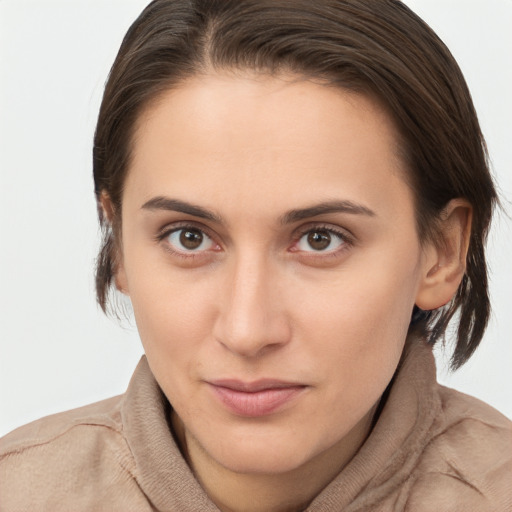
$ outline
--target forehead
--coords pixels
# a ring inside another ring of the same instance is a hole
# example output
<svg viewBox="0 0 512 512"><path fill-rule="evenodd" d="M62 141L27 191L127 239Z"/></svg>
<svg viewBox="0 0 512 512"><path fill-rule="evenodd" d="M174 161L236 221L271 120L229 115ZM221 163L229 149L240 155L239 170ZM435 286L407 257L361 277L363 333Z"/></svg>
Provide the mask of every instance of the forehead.
<svg viewBox="0 0 512 512"><path fill-rule="evenodd" d="M142 202L152 196L166 194L197 202L198 198L214 208L233 203L234 196L247 207L263 201L267 208L271 206L286 208L286 202L308 202L333 199L333 195L377 203L382 202L382 191L386 190L389 196L398 186L400 194L410 194L403 179L405 167L398 155L398 136L392 121L383 108L372 98L293 76L227 75L197 76L162 94L139 118L133 141L133 156L127 179L126 190L133 186Z"/></svg>

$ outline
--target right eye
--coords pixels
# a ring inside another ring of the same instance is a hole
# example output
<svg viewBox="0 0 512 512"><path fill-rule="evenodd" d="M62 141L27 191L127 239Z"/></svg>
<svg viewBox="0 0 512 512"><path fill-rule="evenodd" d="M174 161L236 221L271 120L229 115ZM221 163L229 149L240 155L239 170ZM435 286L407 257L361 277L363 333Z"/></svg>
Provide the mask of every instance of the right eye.
<svg viewBox="0 0 512 512"><path fill-rule="evenodd" d="M210 237L200 229L193 227L183 227L172 231L165 237L172 250L184 254L182 253L196 254L213 249L216 245Z"/></svg>

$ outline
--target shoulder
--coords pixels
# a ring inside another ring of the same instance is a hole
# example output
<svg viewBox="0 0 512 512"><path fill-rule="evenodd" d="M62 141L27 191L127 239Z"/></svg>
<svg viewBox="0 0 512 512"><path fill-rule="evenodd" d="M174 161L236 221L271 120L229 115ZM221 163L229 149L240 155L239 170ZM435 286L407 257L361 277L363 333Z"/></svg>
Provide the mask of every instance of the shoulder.
<svg viewBox="0 0 512 512"><path fill-rule="evenodd" d="M74 435L73 429L81 425L95 425L113 429L119 432L122 428L120 418L120 403L122 396L112 398L71 410L48 416L27 424L12 431L0 440L0 460L7 456L29 450L34 447L45 445L52 442L58 438L69 434Z"/></svg>
<svg viewBox="0 0 512 512"><path fill-rule="evenodd" d="M420 458L420 462L413 476L414 483L412 487L407 510L436 511L440 510L452 512L471 510L501 512L512 510L512 421L487 404L475 398L439 385L439 393L441 408L432 430L430 439Z"/></svg>
<svg viewBox="0 0 512 512"><path fill-rule="evenodd" d="M75 510L97 509L95 501L101 499L102 489L119 487L121 495L128 487L137 487L133 477L134 463L124 437L121 415L122 395L87 406L43 418L15 430L0 440L0 485L2 489L0 504L1 510L64 510L72 503Z"/></svg>

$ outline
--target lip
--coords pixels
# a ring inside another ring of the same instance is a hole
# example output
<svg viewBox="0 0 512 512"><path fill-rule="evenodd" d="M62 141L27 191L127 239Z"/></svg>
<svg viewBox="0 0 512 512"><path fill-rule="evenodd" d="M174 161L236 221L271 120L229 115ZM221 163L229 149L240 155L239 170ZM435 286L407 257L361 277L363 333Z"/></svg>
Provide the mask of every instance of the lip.
<svg viewBox="0 0 512 512"><path fill-rule="evenodd" d="M296 398L303 393L307 386L300 384L287 382L271 379L263 379L250 383L232 379L209 381L208 383L214 394L229 411L237 415L248 417L256 417L265 416L277 412L282 409Z"/></svg>

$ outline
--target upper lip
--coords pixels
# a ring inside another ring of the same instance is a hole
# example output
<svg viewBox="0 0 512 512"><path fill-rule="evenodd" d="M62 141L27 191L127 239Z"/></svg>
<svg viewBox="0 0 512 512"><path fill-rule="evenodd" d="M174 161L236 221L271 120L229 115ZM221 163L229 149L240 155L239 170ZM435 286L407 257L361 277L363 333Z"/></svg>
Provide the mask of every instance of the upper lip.
<svg viewBox="0 0 512 512"><path fill-rule="evenodd" d="M274 379L262 379L251 382L246 382L236 379L220 379L218 380L207 381L213 386L222 387L237 391L251 393L265 390L298 387L305 387L305 385L300 383L283 381Z"/></svg>

